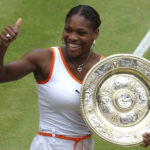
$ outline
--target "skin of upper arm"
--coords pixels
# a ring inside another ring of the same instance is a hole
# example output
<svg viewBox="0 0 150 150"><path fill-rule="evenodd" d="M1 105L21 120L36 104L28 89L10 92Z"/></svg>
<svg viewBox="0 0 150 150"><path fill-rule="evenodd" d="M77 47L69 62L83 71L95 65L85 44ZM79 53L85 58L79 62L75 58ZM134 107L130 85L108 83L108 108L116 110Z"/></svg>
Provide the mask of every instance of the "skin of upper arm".
<svg viewBox="0 0 150 150"><path fill-rule="evenodd" d="M44 53L44 50L42 49L37 49L33 50L24 55L20 60L14 61L10 63L8 63L4 65L1 73L0 74L0 82L5 82L17 80L32 72L34 72L40 68L40 62L42 58L42 53Z"/></svg>

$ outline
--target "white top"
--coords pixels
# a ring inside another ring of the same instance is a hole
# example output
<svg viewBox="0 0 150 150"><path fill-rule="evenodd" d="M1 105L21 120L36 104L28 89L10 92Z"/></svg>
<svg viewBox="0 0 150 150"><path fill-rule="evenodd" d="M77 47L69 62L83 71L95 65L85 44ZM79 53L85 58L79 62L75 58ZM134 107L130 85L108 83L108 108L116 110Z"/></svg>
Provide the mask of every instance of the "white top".
<svg viewBox="0 0 150 150"><path fill-rule="evenodd" d="M39 122L39 131L43 132L47 132L51 133L73 137L77 137L86 135L91 134L90 130L89 129L86 125L81 115L80 109L79 94L79 93L75 90L80 91L81 85L81 81L80 81L75 77L71 73L68 68L64 60L63 56L59 47L55 47L51 48L53 53L52 64L51 66L49 75L46 81L37 83L38 96L39 100L39 113L40 117Z"/></svg>

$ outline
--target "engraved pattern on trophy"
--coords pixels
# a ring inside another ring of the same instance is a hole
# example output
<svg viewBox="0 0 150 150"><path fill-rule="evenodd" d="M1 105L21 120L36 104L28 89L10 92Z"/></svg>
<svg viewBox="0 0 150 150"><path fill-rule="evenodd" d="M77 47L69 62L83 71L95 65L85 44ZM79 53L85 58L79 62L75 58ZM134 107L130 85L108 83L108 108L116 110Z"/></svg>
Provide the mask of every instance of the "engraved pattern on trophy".
<svg viewBox="0 0 150 150"><path fill-rule="evenodd" d="M122 74L114 75L105 80L101 86L101 88L97 90L99 104L99 108L100 110L108 121L115 125L120 126L130 126L135 124L141 121L145 116L148 112L149 108L148 107L148 96L144 86L139 79L135 79L133 75L126 74ZM144 111L141 112L137 111L138 107L139 108Z"/></svg>
<svg viewBox="0 0 150 150"><path fill-rule="evenodd" d="M80 97L81 111L84 119L87 124L95 134L104 140L119 145L126 146L130 146L140 144L142 141L142 134L146 131L150 131L150 110L149 112L150 104L150 62L143 58L129 54L116 54L118 55L113 55L106 58L92 67L86 76L84 80L82 85Z"/></svg>
<svg viewBox="0 0 150 150"><path fill-rule="evenodd" d="M89 85L87 89L86 87L85 94L85 98L84 96L85 100L85 106L88 113L93 113L94 110L92 97L93 91L93 90Z"/></svg>

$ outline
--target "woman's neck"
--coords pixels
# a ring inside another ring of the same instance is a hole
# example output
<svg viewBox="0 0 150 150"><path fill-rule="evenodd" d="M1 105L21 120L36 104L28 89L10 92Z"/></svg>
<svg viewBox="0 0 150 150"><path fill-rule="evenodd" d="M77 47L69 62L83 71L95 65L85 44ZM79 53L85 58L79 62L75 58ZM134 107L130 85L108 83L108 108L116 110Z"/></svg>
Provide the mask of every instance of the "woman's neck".
<svg viewBox="0 0 150 150"><path fill-rule="evenodd" d="M63 55L67 63L79 66L80 65L87 63L89 59L92 54L93 53L89 50L86 54L82 54L78 56L74 57L70 56L67 52L66 47L63 47L62 50Z"/></svg>

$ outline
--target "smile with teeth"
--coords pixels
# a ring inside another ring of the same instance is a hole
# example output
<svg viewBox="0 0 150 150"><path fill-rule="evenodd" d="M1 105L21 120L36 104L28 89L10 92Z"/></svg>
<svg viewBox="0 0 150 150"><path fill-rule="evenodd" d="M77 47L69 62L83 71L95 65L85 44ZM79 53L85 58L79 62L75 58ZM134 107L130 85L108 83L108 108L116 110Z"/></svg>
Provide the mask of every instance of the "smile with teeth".
<svg viewBox="0 0 150 150"><path fill-rule="evenodd" d="M74 48L80 48L80 45L76 44L73 44L69 43L69 47Z"/></svg>

